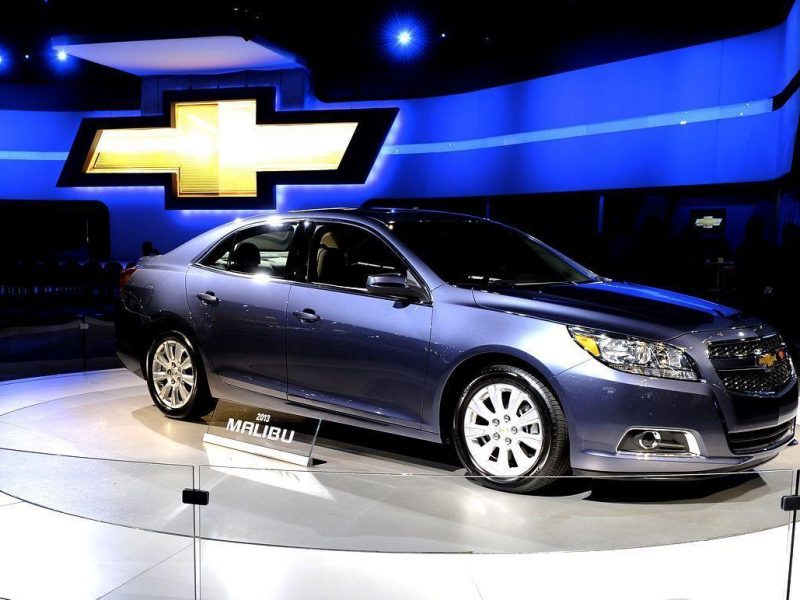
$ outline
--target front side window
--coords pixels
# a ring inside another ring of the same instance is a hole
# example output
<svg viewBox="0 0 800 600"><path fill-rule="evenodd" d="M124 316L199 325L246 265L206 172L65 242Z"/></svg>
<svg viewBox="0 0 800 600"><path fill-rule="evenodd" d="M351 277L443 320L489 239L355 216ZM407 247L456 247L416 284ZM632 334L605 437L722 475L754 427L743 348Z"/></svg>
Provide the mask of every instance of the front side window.
<svg viewBox="0 0 800 600"><path fill-rule="evenodd" d="M297 223L282 223L256 226L239 231L225 239L206 256L201 263L206 266L236 273L262 275L274 278L286 278L291 244L297 227Z"/></svg>
<svg viewBox="0 0 800 600"><path fill-rule="evenodd" d="M374 235L355 226L338 224L319 226L315 232L310 246L309 281L360 290L366 290L367 278L372 275L393 273L407 275L407 269L404 263L387 244Z"/></svg>
<svg viewBox="0 0 800 600"><path fill-rule="evenodd" d="M393 233L427 264L443 280L454 285L472 287L508 286L513 287L536 286L560 283L579 283L593 280L594 274L566 260L545 246L519 231L496 223L476 220L458 221L429 221L399 222L393 225Z"/></svg>

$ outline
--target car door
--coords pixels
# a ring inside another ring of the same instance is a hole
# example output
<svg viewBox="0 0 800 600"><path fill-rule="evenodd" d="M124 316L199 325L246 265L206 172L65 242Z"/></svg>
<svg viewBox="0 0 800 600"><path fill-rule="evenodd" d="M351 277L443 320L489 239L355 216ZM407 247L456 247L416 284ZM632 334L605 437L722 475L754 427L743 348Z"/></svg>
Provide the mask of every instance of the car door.
<svg viewBox="0 0 800 600"><path fill-rule="evenodd" d="M186 277L187 297L196 331L216 373L227 383L286 399L286 351L285 340L286 308L291 285L292 247L298 226L298 222L282 222L244 228L224 240L198 263L190 267Z"/></svg>
<svg viewBox="0 0 800 600"><path fill-rule="evenodd" d="M393 249L374 233L356 225L336 223L317 223L314 227L309 244L307 277L305 282L298 282L291 288L287 318L287 367L289 396L291 400L329 410L415 427L421 419L421 408L433 309L429 303L402 301L366 293L367 276L384 273L401 273L416 277Z"/></svg>

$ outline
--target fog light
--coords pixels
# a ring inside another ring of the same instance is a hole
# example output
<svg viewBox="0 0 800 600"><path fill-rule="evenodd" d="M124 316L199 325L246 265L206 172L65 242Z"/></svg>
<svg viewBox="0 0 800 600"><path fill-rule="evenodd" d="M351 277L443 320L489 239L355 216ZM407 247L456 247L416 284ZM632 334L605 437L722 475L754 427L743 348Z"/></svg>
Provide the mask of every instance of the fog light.
<svg viewBox="0 0 800 600"><path fill-rule="evenodd" d="M660 444L661 440L661 434L657 431L646 431L638 436L638 443L641 448L647 450L653 450L657 448Z"/></svg>
<svg viewBox="0 0 800 600"><path fill-rule="evenodd" d="M617 451L622 452L652 455L673 456L699 456L699 448L693 433L681 430L653 429L630 429L623 437L618 446Z"/></svg>

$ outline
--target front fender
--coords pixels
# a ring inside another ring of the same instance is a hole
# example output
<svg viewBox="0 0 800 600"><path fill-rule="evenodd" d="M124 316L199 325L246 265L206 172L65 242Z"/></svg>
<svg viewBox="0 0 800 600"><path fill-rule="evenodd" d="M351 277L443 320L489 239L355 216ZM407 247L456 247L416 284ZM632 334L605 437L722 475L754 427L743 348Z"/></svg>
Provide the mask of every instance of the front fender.
<svg viewBox="0 0 800 600"><path fill-rule="evenodd" d="M474 363L477 369L483 364L479 357L496 357L499 362L504 355L526 365L550 387L563 405L568 421L572 418L569 403L556 377L559 373L593 359L575 343L564 324L511 313L482 308L470 303L447 304L435 301L423 416L423 428L440 435L440 416L443 402L452 401L445 394L448 384L455 374L463 374L463 369Z"/></svg>

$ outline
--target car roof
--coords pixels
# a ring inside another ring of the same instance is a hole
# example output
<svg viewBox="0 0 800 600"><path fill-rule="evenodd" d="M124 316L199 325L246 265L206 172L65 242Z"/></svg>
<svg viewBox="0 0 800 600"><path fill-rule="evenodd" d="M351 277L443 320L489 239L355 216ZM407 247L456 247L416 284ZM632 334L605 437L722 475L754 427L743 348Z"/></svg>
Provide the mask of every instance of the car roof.
<svg viewBox="0 0 800 600"><path fill-rule="evenodd" d="M412 208L371 207L369 208L337 208L304 210L287 212L280 216L297 216L310 218L319 217L333 218L342 217L348 220L354 220L367 219L385 224L400 222L459 222L480 220L485 221L486 219L472 215L436 210Z"/></svg>

